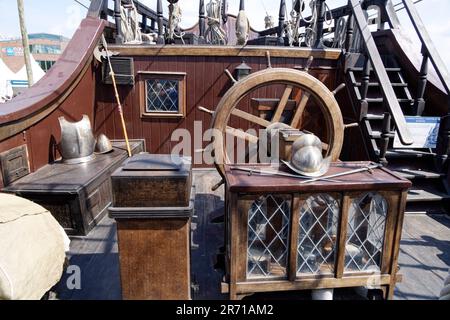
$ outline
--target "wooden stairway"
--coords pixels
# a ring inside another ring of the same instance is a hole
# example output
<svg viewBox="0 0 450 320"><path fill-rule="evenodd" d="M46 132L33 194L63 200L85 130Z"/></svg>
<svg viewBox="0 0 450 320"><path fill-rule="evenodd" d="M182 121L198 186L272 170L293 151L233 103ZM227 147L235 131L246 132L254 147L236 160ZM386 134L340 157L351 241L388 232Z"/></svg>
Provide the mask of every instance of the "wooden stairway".
<svg viewBox="0 0 450 320"><path fill-rule="evenodd" d="M356 65L347 69L346 75L347 87L355 106L360 106L359 111L355 108L360 115L360 123L367 142L368 147L372 160L384 163L390 169L413 182L413 186L408 195L407 213L445 213L450 194L444 173L438 171L435 164L436 155L433 150L415 149L394 149L395 127L385 104L378 80L371 68L369 76L366 69L362 66ZM414 107L414 99L411 94L409 86L403 74L402 70L393 55L382 56L384 66L396 94L399 103L405 116L415 116L417 112Z"/></svg>

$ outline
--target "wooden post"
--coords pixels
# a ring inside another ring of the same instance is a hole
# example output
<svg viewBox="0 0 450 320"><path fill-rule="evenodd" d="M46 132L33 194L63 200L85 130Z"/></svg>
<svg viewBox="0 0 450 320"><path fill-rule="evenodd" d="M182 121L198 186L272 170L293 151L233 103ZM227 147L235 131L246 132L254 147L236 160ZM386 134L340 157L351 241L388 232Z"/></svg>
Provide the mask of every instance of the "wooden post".
<svg viewBox="0 0 450 320"><path fill-rule="evenodd" d="M147 33L147 16L144 14L142 14L142 24L141 29L143 33Z"/></svg>
<svg viewBox="0 0 450 320"><path fill-rule="evenodd" d="M367 98L369 85L370 81L371 67L371 63L368 54L366 54L365 59L362 78L361 81L361 96L360 117L360 121L361 121L367 116L368 110L368 103Z"/></svg>
<svg viewBox="0 0 450 320"><path fill-rule="evenodd" d="M284 34L286 6L285 0L280 0L279 22L278 31L278 45L280 46L284 46L285 43L284 38Z"/></svg>
<svg viewBox="0 0 450 320"><path fill-rule="evenodd" d="M316 37L314 46L316 49L319 45L323 34L323 26L325 19L325 0L318 0L316 6L317 4L317 11L318 15L317 20L318 18L316 32Z"/></svg>
<svg viewBox="0 0 450 320"><path fill-rule="evenodd" d="M115 0L114 3L114 14L116 26L117 35L116 38L116 43L118 44L122 44L124 41L122 34L121 17L121 0Z"/></svg>
<svg viewBox="0 0 450 320"><path fill-rule="evenodd" d="M387 165L388 163L386 156L388 150L390 139L393 138L393 134L391 131L391 116L389 113L385 113L382 126L382 130L380 146L380 152L379 157L380 161L383 165Z"/></svg>
<svg viewBox="0 0 450 320"><path fill-rule="evenodd" d="M437 145L437 152L436 150L437 155L435 159L437 169L441 172L447 174L447 164L450 153L450 113L445 116L441 118L440 128ZM450 107L450 97L448 104Z"/></svg>
<svg viewBox="0 0 450 320"><path fill-rule="evenodd" d="M199 38L201 39L205 39L205 32L206 28L205 23L206 16L205 15L205 9L204 0L200 0L199 5Z"/></svg>
<svg viewBox="0 0 450 320"><path fill-rule="evenodd" d="M354 17L352 13L349 14L347 30L346 39L345 49L346 53L349 53L351 50L353 44L354 30Z"/></svg>
<svg viewBox="0 0 450 320"><path fill-rule="evenodd" d="M425 90L427 85L428 69L429 58L425 47L423 45L422 48L422 52L423 58L421 67L420 71L419 80L416 99L415 102L414 109L417 116L422 116L423 113L425 108L425 102L424 98Z"/></svg>
<svg viewBox="0 0 450 320"><path fill-rule="evenodd" d="M24 56L27 74L28 82L28 86L31 87L34 83L32 68L31 63L30 53L30 49L28 35L25 22L25 18L23 0L17 0L20 27L21 31L23 50L24 48Z"/></svg>
<svg viewBox="0 0 450 320"><path fill-rule="evenodd" d="M108 20L108 0L102 0L102 8L100 16L101 19Z"/></svg>
<svg viewBox="0 0 450 320"><path fill-rule="evenodd" d="M165 44L164 34L163 15L163 11L162 0L157 0L157 8L158 28L158 37L157 44Z"/></svg>
<svg viewBox="0 0 450 320"><path fill-rule="evenodd" d="M239 11L244 11L245 9L245 0L240 0L240 6Z"/></svg>

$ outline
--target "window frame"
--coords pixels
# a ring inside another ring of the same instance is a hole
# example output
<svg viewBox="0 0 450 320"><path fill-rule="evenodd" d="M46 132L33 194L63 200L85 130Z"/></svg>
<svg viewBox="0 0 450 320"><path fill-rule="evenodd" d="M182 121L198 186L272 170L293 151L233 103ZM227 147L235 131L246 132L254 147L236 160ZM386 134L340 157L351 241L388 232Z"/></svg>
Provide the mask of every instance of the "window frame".
<svg viewBox="0 0 450 320"><path fill-rule="evenodd" d="M141 119L149 118L185 118L186 114L186 73L182 72L164 72L142 71L138 71L139 83L139 88ZM178 81L178 104L179 104L177 113L165 112L148 112L147 105L147 80L167 80Z"/></svg>

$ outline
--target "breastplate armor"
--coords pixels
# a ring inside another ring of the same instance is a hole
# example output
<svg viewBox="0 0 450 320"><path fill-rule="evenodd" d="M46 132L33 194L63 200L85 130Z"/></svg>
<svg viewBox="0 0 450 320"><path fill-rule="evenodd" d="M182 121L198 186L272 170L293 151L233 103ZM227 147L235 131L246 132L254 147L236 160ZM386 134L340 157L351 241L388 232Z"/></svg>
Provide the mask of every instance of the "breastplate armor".
<svg viewBox="0 0 450 320"><path fill-rule="evenodd" d="M61 135L60 150L64 163L72 164L76 164L88 162L95 158L94 152L95 144L95 139L92 130L91 124L88 116L84 115L81 121L74 123L67 121L64 117L60 117L59 120L61 128Z"/></svg>

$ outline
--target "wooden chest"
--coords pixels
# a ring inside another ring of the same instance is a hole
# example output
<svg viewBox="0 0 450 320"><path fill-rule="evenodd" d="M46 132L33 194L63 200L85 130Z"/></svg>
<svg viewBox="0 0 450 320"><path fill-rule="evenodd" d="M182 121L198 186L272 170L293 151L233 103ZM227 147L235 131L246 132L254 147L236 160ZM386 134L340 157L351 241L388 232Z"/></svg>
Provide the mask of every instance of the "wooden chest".
<svg viewBox="0 0 450 320"><path fill-rule="evenodd" d="M112 176L113 198L113 207L119 208L154 207L185 207L189 206L192 179L191 160L175 156L167 155L156 155L145 154L135 156L127 161L124 166L116 170Z"/></svg>
<svg viewBox="0 0 450 320"><path fill-rule="evenodd" d="M233 300L258 292L342 288L347 287L376 287L383 290L386 298L392 298L395 286L398 281L398 257L407 192L411 186L410 182L383 168L376 169L336 178L332 181L318 181L310 183L302 183L303 179L287 177L250 174L242 169L258 170L265 167L259 166L236 168L228 166L226 170L227 246L227 277L229 281L222 286L224 293L228 292ZM329 175L366 167L370 163L336 163L330 168ZM288 172L287 168L281 167L282 171Z"/></svg>
<svg viewBox="0 0 450 320"><path fill-rule="evenodd" d="M114 150L110 153L96 156L95 160L86 164L70 165L59 162L47 165L34 173L28 175L21 179L14 182L2 190L5 192L13 193L41 205L49 210L69 235L86 236L106 214L112 199L111 183L110 176L127 158L127 151L124 143L120 141L113 141ZM138 140L131 143L133 153L139 153L145 151L144 140Z"/></svg>

